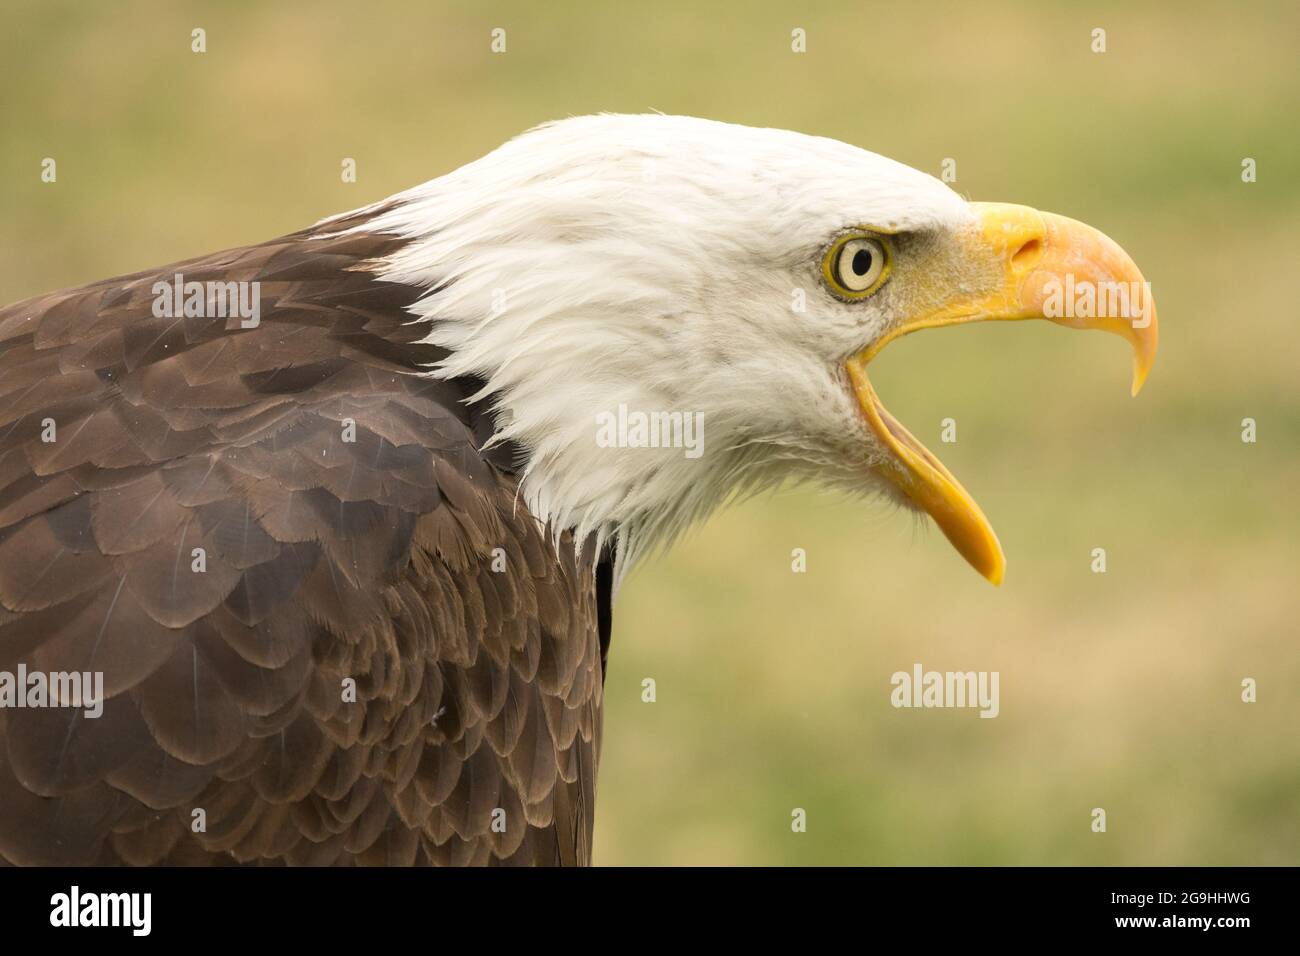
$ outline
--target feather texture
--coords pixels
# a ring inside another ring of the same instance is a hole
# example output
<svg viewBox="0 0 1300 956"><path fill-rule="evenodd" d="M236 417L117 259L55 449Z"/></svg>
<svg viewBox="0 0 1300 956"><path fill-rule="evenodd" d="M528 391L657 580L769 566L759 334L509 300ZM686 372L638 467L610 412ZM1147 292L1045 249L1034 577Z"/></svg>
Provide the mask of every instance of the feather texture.
<svg viewBox="0 0 1300 956"><path fill-rule="evenodd" d="M405 311L420 291L376 278L367 264L394 253L405 240L365 231L327 237L320 229L14 304L0 316L0 667L103 673L106 702L99 718L71 708L0 709L0 858L14 864L372 864L589 863L595 761L599 748L602 670L593 545L550 546L550 531L516 504L518 485L508 450L478 451L495 427L465 400L482 382L432 379L426 369L446 353L419 342ZM179 273L188 281L257 281L261 291L261 323L154 316L152 286ZM49 419L57 428L53 442L41 437Z"/></svg>

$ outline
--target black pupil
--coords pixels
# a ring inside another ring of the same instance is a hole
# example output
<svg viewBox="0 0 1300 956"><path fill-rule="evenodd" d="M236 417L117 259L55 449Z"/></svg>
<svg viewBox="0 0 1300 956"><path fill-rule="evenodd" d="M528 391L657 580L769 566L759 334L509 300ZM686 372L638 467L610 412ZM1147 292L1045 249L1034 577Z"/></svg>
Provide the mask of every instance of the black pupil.
<svg viewBox="0 0 1300 956"><path fill-rule="evenodd" d="M864 276L869 273L873 260L872 253L867 249L864 248L857 250L853 257L851 267L855 275L860 276Z"/></svg>

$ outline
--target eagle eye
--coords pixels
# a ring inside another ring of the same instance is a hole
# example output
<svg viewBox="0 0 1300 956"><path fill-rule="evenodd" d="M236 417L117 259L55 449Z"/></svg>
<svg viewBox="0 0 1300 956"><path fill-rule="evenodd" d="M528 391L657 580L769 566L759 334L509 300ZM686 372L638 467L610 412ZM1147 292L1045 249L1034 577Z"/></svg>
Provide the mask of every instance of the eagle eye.
<svg viewBox="0 0 1300 956"><path fill-rule="evenodd" d="M855 232L839 237L827 250L822 263L823 277L832 291L840 297L855 300L863 299L871 295L883 285L888 275L892 259L891 250L886 238L870 233Z"/></svg>

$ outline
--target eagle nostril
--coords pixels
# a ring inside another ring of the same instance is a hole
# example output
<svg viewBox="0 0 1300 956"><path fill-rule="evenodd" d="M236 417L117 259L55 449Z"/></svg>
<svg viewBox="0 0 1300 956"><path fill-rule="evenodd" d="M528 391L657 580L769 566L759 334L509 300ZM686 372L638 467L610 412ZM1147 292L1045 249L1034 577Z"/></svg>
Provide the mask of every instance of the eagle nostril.
<svg viewBox="0 0 1300 956"><path fill-rule="evenodd" d="M1018 266L1027 265L1038 253L1042 246L1042 241L1036 237L1025 242L1014 254L1011 260L1014 265Z"/></svg>

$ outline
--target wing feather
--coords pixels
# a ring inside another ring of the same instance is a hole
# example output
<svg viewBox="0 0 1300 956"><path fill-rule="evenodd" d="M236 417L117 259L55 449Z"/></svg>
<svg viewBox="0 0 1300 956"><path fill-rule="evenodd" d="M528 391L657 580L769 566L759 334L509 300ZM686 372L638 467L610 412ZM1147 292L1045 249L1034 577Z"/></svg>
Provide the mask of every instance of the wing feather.
<svg viewBox="0 0 1300 956"><path fill-rule="evenodd" d="M588 862L601 687L592 562L518 509L513 449L478 450L493 428L486 412L464 402L480 383L431 380L425 370L442 356L405 312L420 290L377 280L365 265L393 252L400 239L376 235L325 236L310 231L0 308L0 667L47 673L102 673L105 702L98 718L72 706L0 710L0 859L11 863L152 864L264 863L377 865ZM245 329L236 318L155 317L152 288L181 272L187 281L257 281L261 291L261 324Z"/></svg>

